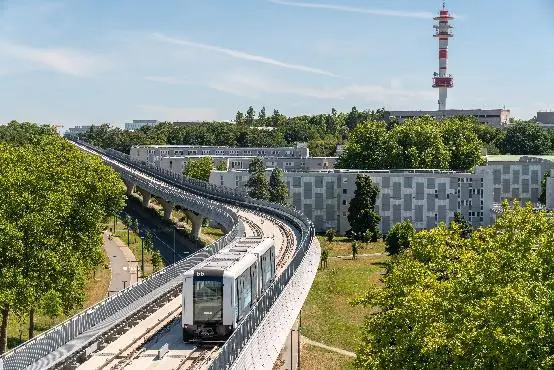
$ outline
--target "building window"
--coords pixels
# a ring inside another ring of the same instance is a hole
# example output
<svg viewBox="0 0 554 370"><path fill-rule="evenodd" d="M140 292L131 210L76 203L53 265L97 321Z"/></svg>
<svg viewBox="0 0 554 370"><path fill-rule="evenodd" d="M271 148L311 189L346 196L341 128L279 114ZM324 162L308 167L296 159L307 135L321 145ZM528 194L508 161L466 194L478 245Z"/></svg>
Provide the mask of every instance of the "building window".
<svg viewBox="0 0 554 370"><path fill-rule="evenodd" d="M347 189L342 189L342 194L347 194Z"/></svg>
<svg viewBox="0 0 554 370"><path fill-rule="evenodd" d="M347 201L345 200L343 200L342 203L343 205L347 205Z"/></svg>

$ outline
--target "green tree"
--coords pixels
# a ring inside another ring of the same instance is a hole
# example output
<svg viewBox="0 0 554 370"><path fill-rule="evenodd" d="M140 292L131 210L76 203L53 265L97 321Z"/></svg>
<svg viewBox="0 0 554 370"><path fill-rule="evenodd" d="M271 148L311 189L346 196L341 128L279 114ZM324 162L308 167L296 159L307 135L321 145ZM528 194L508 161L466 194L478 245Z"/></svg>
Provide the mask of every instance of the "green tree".
<svg viewBox="0 0 554 370"><path fill-rule="evenodd" d="M244 114L242 112L238 111L236 114L235 119L235 123L238 125L244 124Z"/></svg>
<svg viewBox="0 0 554 370"><path fill-rule="evenodd" d="M541 205L546 205L547 182L548 177L550 177L551 170L547 170L544 174L541 183L541 192L539 198L539 203L543 204Z"/></svg>
<svg viewBox="0 0 554 370"><path fill-rule="evenodd" d="M463 238L469 238L473 232L473 228L471 224L462 216L460 212L455 212L454 217L450 224L450 228L455 230L458 231Z"/></svg>
<svg viewBox="0 0 554 370"><path fill-rule="evenodd" d="M375 210L375 204L379 191L379 187L373 182L369 176L358 175L356 181L356 189L354 193L354 196L350 202L348 213L348 220L350 224L353 237L358 240L361 240L368 231L372 234L371 241L376 241L379 235L378 226L381 218Z"/></svg>
<svg viewBox="0 0 554 370"><path fill-rule="evenodd" d="M391 255L398 254L402 252L410 247L410 243L415 233L415 229L412 224L410 220L405 220L401 222L394 225L389 231L386 237L385 241L386 245L385 250Z"/></svg>
<svg viewBox="0 0 554 370"><path fill-rule="evenodd" d="M440 129L443 142L450 153L449 168L455 170L468 171L478 165L482 165L485 161L481 153L482 144L473 130L474 124L472 120L457 117L445 119L441 122Z"/></svg>
<svg viewBox="0 0 554 370"><path fill-rule="evenodd" d="M251 105L246 112L245 120L245 124L250 127L254 126L255 115L255 111L253 107Z"/></svg>
<svg viewBox="0 0 554 370"><path fill-rule="evenodd" d="M357 353L356 365L361 368L385 368L389 369L418 368L431 369L454 368L462 369L503 368L525 369L550 368L554 366L552 336L554 317L552 313L552 271L554 264L554 219L544 211L535 212L529 203L525 208L516 204L512 210L505 201L503 215L492 226L476 229L468 240L463 238L460 233L443 225L415 234L409 250L392 261L383 279L384 287L375 287L355 302L373 307L364 325L362 343Z"/></svg>
<svg viewBox="0 0 554 370"><path fill-rule="evenodd" d="M250 176L246 185L249 190L249 196L253 198L259 199L268 200L270 195L269 186L265 173L265 164L262 158L257 158L253 159L249 166L249 172Z"/></svg>
<svg viewBox="0 0 554 370"><path fill-rule="evenodd" d="M217 171L227 171L227 162L223 160L219 162L216 168Z"/></svg>
<svg viewBox="0 0 554 370"><path fill-rule="evenodd" d="M211 172L214 167L214 161L212 157L208 156L197 159L192 159L187 162L183 171L183 175L186 177L190 177L208 182Z"/></svg>
<svg viewBox="0 0 554 370"><path fill-rule="evenodd" d="M11 123L13 131L0 139L0 192L3 196L0 208L1 244L10 248L10 252L2 251L0 259L0 307L2 311L2 324L0 328L0 347L4 347L4 323L8 321L10 311L20 318L27 312L29 319L29 338L34 336L36 311L52 311L53 306L48 306L55 295L61 311L66 314L83 303L86 278L102 259L101 225L108 217L119 212L124 202L124 189L118 175L98 158L80 150L49 130L43 130L34 125ZM12 266L5 265L12 259Z"/></svg>
<svg viewBox="0 0 554 370"><path fill-rule="evenodd" d="M284 172L281 168L276 168L272 170L269 181L269 201L277 203L284 205L288 203L289 191L284 179ZM265 176L265 170L264 172L264 178Z"/></svg>
<svg viewBox="0 0 554 370"><path fill-rule="evenodd" d="M540 155L545 154L550 150L551 146L550 139L547 131L536 123L530 122L518 122L508 126L506 133L506 135L500 145L503 152L507 154L522 155Z"/></svg>
<svg viewBox="0 0 554 370"><path fill-rule="evenodd" d="M155 250L152 254L151 258L151 262L153 267L154 272L157 272L160 268L162 266L163 260L159 250Z"/></svg>
<svg viewBox="0 0 554 370"><path fill-rule="evenodd" d="M442 139L440 130L435 119L429 116L425 116L407 120L402 124L395 127L390 133L390 139L392 143L392 161L391 168L427 168L444 169L449 168L450 153Z"/></svg>
<svg viewBox="0 0 554 370"><path fill-rule="evenodd" d="M370 121L357 126L350 134L348 142L342 154L339 158L337 165L338 168L365 169L383 169L390 168L391 163L390 158L393 148L384 122Z"/></svg>
<svg viewBox="0 0 554 370"><path fill-rule="evenodd" d="M145 251L150 252L154 251L153 250L154 246L153 236L151 232L147 232L145 237L144 240L144 247Z"/></svg>
<svg viewBox="0 0 554 370"><path fill-rule="evenodd" d="M137 218L135 218L132 223L132 227L135 233L136 234L138 235L140 231L139 228L139 222ZM136 242L136 238L135 236L134 242Z"/></svg>
<svg viewBox="0 0 554 370"><path fill-rule="evenodd" d="M336 235L336 233L335 229L331 228L329 228L328 230L327 228L325 235L328 242L332 242L334 239Z"/></svg>
<svg viewBox="0 0 554 370"><path fill-rule="evenodd" d="M266 126L266 112L265 105L259 112L258 117L258 121L257 125L260 126Z"/></svg>

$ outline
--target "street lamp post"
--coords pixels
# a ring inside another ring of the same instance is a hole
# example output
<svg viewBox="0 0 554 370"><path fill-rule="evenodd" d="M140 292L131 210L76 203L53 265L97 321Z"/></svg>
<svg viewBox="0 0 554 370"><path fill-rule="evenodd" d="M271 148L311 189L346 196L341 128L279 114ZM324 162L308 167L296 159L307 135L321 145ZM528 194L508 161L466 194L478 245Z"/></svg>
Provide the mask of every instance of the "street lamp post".
<svg viewBox="0 0 554 370"><path fill-rule="evenodd" d="M144 278L144 239L142 235L140 236L141 240L141 265L142 275Z"/></svg>

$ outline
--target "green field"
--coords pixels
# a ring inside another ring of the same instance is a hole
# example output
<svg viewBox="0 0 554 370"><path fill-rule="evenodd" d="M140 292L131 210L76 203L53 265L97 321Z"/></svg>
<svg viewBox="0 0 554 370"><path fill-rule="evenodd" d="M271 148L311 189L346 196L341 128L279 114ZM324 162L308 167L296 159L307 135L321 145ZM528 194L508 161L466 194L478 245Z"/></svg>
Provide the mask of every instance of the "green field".
<svg viewBox="0 0 554 370"><path fill-rule="evenodd" d="M382 263L388 257L383 256L361 257L355 260L345 259L329 259L327 269L319 270L302 310L302 334L315 341L354 352L360 337L360 327L366 314L368 313L368 309L360 306L352 306L348 303L353 299L365 293L369 285L378 284L383 269Z"/></svg>
<svg viewBox="0 0 554 370"><path fill-rule="evenodd" d="M349 238L342 236L336 236L332 242L328 242L325 236L317 236L320 243L321 248L327 248L329 251L329 256L347 256L352 254L352 248L351 246L353 241ZM385 247L385 243L381 241L371 243L364 243L358 242L358 254L363 254L384 253Z"/></svg>
<svg viewBox="0 0 554 370"><path fill-rule="evenodd" d="M353 362L354 358L333 352L327 350L310 344L303 344L301 348L300 357L300 369L311 370L333 370L348 369L346 370L354 369Z"/></svg>

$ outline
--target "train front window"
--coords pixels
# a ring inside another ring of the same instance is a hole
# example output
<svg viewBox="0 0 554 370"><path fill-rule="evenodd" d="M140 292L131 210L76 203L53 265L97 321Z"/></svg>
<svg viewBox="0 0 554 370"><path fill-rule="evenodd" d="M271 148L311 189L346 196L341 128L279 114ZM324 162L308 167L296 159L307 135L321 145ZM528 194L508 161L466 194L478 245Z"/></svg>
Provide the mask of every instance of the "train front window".
<svg viewBox="0 0 554 370"><path fill-rule="evenodd" d="M196 280L194 283L194 293L193 297L194 303L194 322L204 322L221 321L222 319L223 303L223 297L222 280Z"/></svg>

